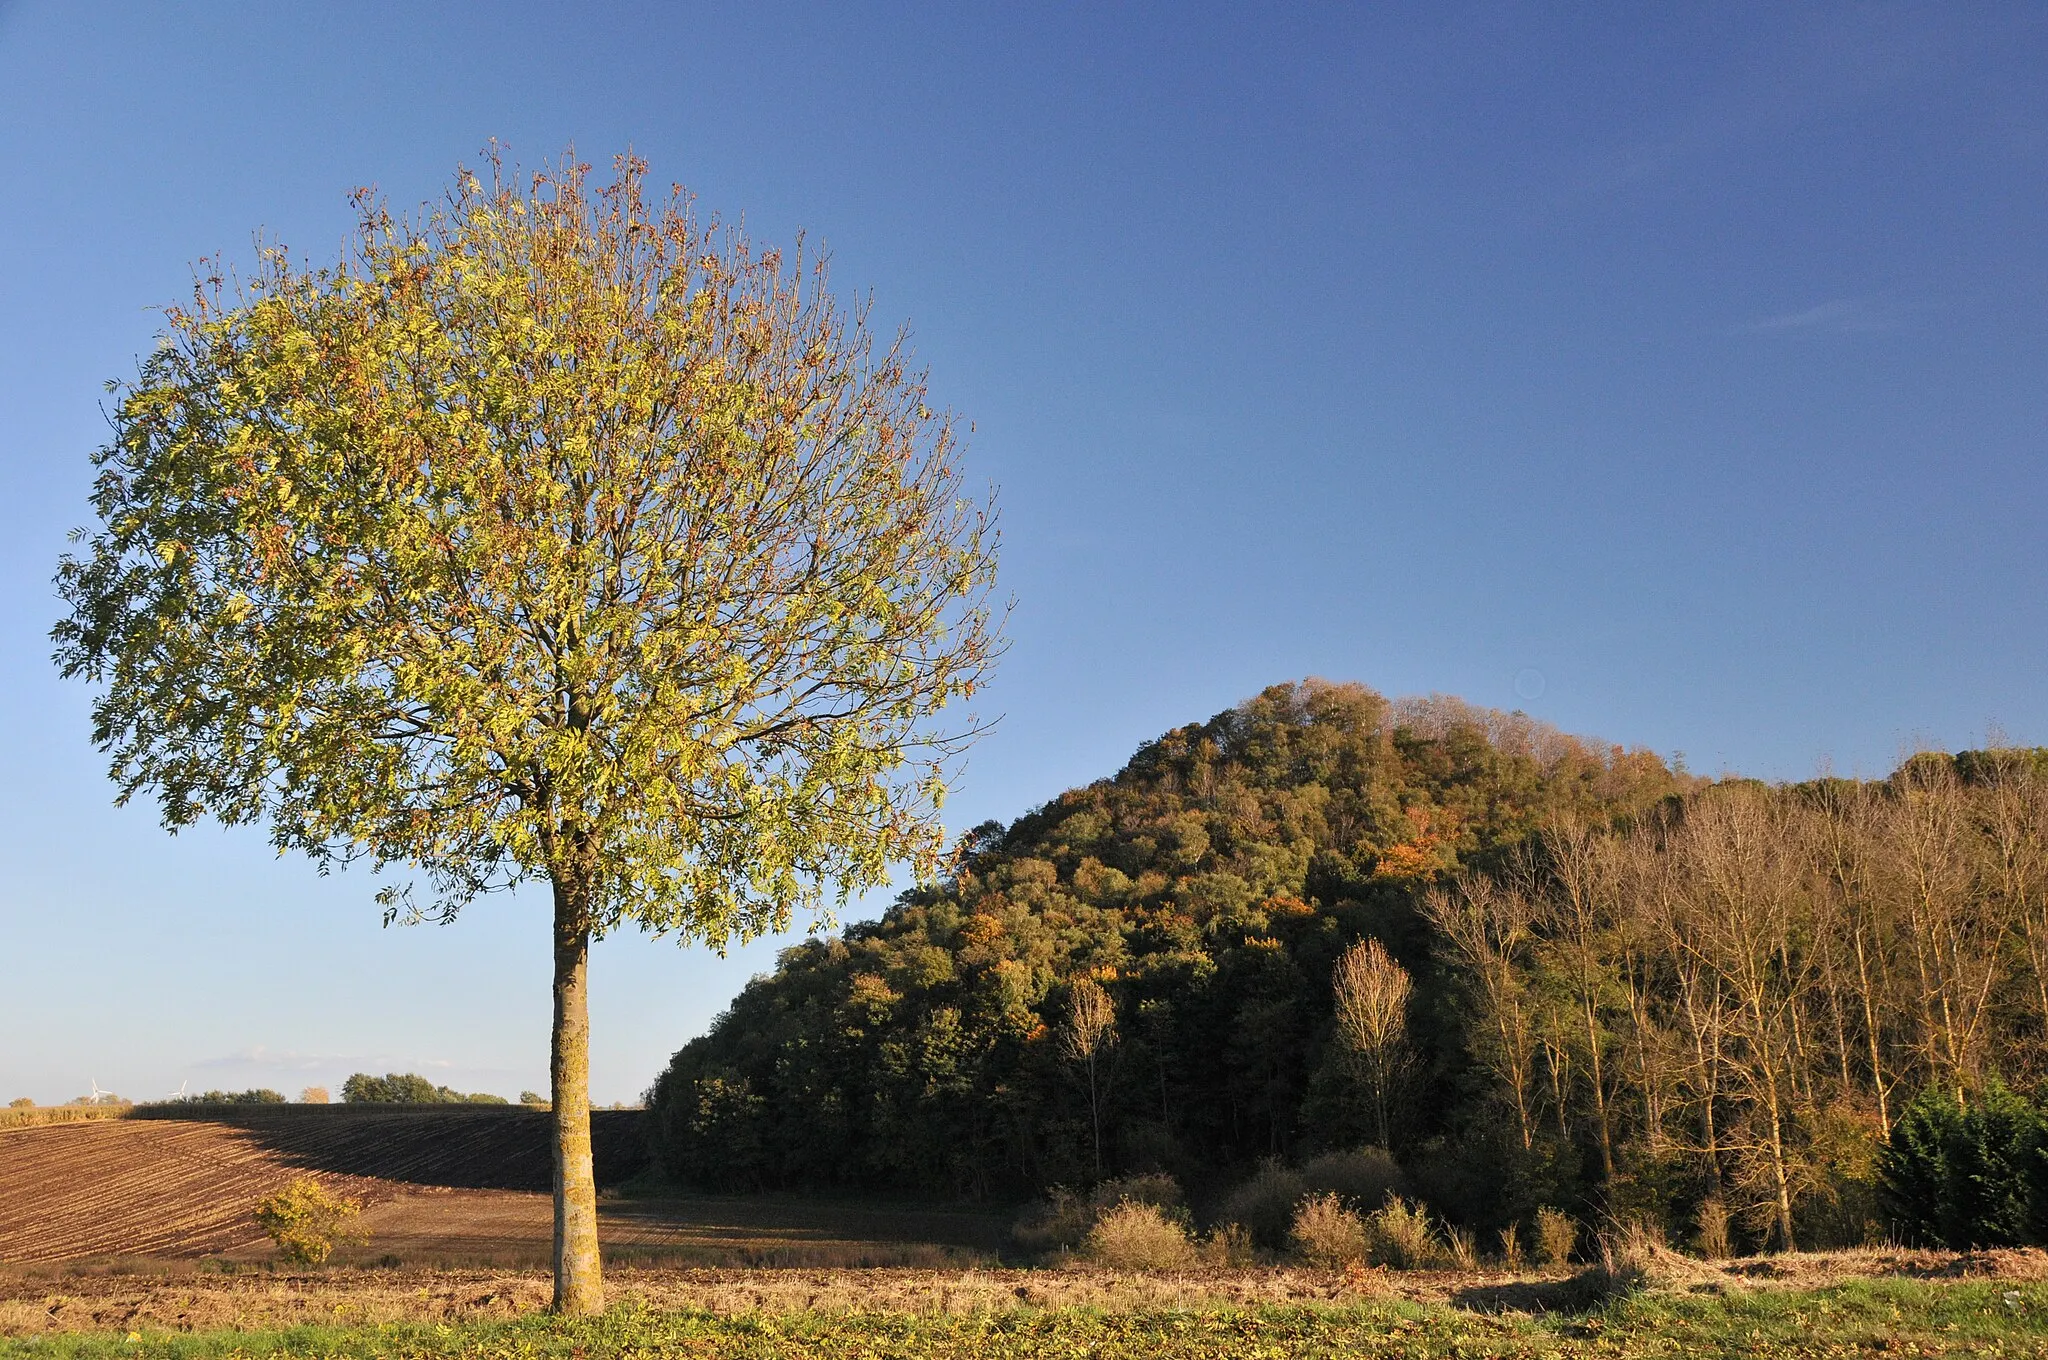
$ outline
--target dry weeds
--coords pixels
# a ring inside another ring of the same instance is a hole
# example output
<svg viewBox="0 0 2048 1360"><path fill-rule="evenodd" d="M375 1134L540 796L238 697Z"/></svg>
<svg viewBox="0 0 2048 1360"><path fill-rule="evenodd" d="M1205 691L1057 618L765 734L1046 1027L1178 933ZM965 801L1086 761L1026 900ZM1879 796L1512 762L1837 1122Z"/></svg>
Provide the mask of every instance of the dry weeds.
<svg viewBox="0 0 2048 1360"><path fill-rule="evenodd" d="M1552 1307L1572 1282L1563 1272L1217 1269L1138 1273L1079 1268L1056 1270L699 1270L614 1267L608 1280L612 1300L662 1310L700 1309L723 1315L795 1312L945 1314L1086 1307L1114 1313L1396 1299L1492 1311ZM123 1330L266 1329L305 1323L459 1322L511 1317L544 1307L551 1291L542 1270L337 1269L292 1273L257 1270L221 1275L186 1262L131 1262L0 1268L0 1335ZM1866 1249L1737 1260L1719 1266L1672 1253L1649 1264L1650 1287L1688 1290L1807 1289L1872 1278L2048 1280L2048 1253L2028 1250L1967 1253ZM1683 1262L1683 1281L1660 1278Z"/></svg>

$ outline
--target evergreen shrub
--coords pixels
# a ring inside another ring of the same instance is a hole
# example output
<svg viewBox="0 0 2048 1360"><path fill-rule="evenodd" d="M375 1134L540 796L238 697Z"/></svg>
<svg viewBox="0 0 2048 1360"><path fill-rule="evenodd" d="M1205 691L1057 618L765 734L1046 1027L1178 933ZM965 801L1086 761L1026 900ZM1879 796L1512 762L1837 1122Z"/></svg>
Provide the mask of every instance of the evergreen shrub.
<svg viewBox="0 0 2048 1360"><path fill-rule="evenodd" d="M1880 1202L1891 1230L1907 1243L1960 1249L2048 1244L2048 1118L2024 1097L1995 1080L1966 1105L1946 1090L1926 1090L1903 1110L1878 1155Z"/></svg>

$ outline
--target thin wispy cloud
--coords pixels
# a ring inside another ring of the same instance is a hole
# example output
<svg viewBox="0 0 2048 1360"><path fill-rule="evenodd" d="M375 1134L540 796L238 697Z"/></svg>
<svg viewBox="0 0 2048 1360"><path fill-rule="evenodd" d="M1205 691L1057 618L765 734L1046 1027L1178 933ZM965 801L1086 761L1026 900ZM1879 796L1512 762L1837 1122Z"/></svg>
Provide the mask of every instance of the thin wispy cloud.
<svg viewBox="0 0 2048 1360"><path fill-rule="evenodd" d="M1875 333L1898 329L1898 321L1882 309L1864 299L1845 298L1831 300L1801 309L1777 314L1737 327L1737 333L1758 334L1801 331L1845 333Z"/></svg>

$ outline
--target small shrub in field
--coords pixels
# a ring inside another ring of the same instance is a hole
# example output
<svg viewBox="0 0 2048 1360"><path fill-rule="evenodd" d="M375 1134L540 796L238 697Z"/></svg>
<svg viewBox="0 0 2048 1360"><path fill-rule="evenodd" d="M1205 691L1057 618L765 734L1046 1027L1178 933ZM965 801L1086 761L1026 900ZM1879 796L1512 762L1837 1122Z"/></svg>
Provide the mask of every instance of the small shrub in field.
<svg viewBox="0 0 2048 1360"><path fill-rule="evenodd" d="M1724 1202L1717 1197L1710 1196L1701 1203L1697 1217L1696 1245L1700 1255L1707 1260L1721 1260L1731 1256L1730 1222L1731 1216Z"/></svg>
<svg viewBox="0 0 2048 1360"><path fill-rule="evenodd" d="M1567 1267L1576 1248L1579 1230L1576 1221L1561 1210L1549 1205L1538 1208L1534 1217L1534 1230L1538 1258L1547 1268L1560 1269Z"/></svg>
<svg viewBox="0 0 2048 1360"><path fill-rule="evenodd" d="M1664 1241L1661 1229L1645 1221L1635 1220L1621 1223L1613 1231L1601 1234L1598 1240L1598 1264L1588 1273L1602 1298L1613 1299L1639 1292L1652 1283L1660 1269L1673 1255Z"/></svg>
<svg viewBox="0 0 2048 1360"><path fill-rule="evenodd" d="M1444 1231L1445 1243L1452 1266L1457 1270L1470 1272L1480 1270L1481 1262L1476 1239L1471 1230L1448 1224Z"/></svg>
<svg viewBox="0 0 2048 1360"><path fill-rule="evenodd" d="M255 1217L290 1262L313 1265L324 1263L336 1245L362 1241L360 1237L348 1231L346 1226L361 1210L358 1202L331 1194L313 1176L300 1177L256 1206Z"/></svg>
<svg viewBox="0 0 2048 1360"><path fill-rule="evenodd" d="M1249 1231L1239 1224L1227 1223L1215 1229L1200 1245L1198 1253L1203 1263L1213 1266L1231 1268L1252 1266L1258 1264L1259 1256Z"/></svg>
<svg viewBox="0 0 2048 1360"><path fill-rule="evenodd" d="M1154 1174L1104 1182L1084 1197L1062 1187L1054 1187L1047 1199L1026 1209L1012 1228L1012 1238L1025 1250L1040 1255L1081 1249L1094 1225L1106 1214L1126 1202L1153 1206L1177 1222L1186 1218L1179 1185L1170 1175Z"/></svg>
<svg viewBox="0 0 2048 1360"><path fill-rule="evenodd" d="M1364 1220L1367 1237L1369 1258L1373 1264L1403 1270L1432 1268L1442 1262L1444 1254L1431 1231L1427 1211L1420 1205L1396 1196Z"/></svg>
<svg viewBox="0 0 2048 1360"><path fill-rule="evenodd" d="M9 1109L21 1109L34 1108L35 1102L31 1097L18 1097L9 1102Z"/></svg>
<svg viewBox="0 0 2048 1360"><path fill-rule="evenodd" d="M1096 1213L1094 1206L1063 1187L1054 1187L1046 1200L1025 1209L1012 1229L1012 1237L1024 1251L1039 1254L1079 1248L1094 1224Z"/></svg>
<svg viewBox="0 0 2048 1360"><path fill-rule="evenodd" d="M1400 1169L1392 1156L1385 1148L1366 1146L1355 1149L1326 1153L1313 1158L1302 1166L1300 1176L1306 1190L1311 1193L1334 1193L1359 1211L1369 1212L1381 1206L1400 1187Z"/></svg>
<svg viewBox="0 0 2048 1360"><path fill-rule="evenodd" d="M1258 1245L1269 1250L1281 1250L1287 1246L1295 1208L1308 1190L1301 1175L1276 1161L1263 1163L1255 1175L1232 1191L1222 1203L1218 1217L1220 1221L1242 1225Z"/></svg>
<svg viewBox="0 0 2048 1360"><path fill-rule="evenodd" d="M1295 1208L1290 1231L1290 1240L1296 1252L1308 1265L1325 1269L1339 1269L1362 1262L1367 1254L1367 1234L1364 1220L1334 1193L1306 1195Z"/></svg>
<svg viewBox="0 0 2048 1360"><path fill-rule="evenodd" d="M1513 1273L1520 1273L1525 1267L1522 1243L1517 1226L1511 1223L1500 1230L1499 1239L1501 1264L1506 1271Z"/></svg>
<svg viewBox="0 0 2048 1360"><path fill-rule="evenodd" d="M331 1103L331 1096L329 1090L323 1086L309 1086L301 1090L300 1097L300 1103L325 1105Z"/></svg>
<svg viewBox="0 0 2048 1360"><path fill-rule="evenodd" d="M1193 1264L1194 1248L1183 1226L1156 1205L1127 1199L1101 1213L1087 1233L1081 1252L1090 1262L1124 1270L1171 1269Z"/></svg>

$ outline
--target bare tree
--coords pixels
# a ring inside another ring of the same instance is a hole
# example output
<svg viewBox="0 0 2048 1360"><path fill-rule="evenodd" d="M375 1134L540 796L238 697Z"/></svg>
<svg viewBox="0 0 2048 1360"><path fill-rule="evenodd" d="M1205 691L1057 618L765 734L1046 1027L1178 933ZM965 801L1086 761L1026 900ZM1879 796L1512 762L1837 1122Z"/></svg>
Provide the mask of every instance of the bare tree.
<svg viewBox="0 0 2048 1360"><path fill-rule="evenodd" d="M1533 907L1526 896L1515 888L1503 888L1485 876L1467 875L1448 891L1433 888L1424 900L1424 911L1440 933L1447 952L1466 972L1481 1013L1481 1058L1508 1090L1516 1114L1521 1144L1526 1151L1534 1146L1534 1121L1531 1106L1537 1051L1536 1022L1529 999L1525 955L1532 938Z"/></svg>
<svg viewBox="0 0 2048 1360"><path fill-rule="evenodd" d="M1615 987L1616 973L1612 963L1612 859L1609 840L1577 821L1558 821L1544 831L1543 845L1550 871L1550 891L1544 899L1544 916L1553 955L1570 996L1587 1066L1603 1180L1611 1185L1615 1175L1612 1122L1607 1085L1609 1077L1604 1053L1608 1040L1602 1014Z"/></svg>
<svg viewBox="0 0 2048 1360"><path fill-rule="evenodd" d="M2048 1034L2048 783L2039 764L2024 751L1996 751L1980 818L1990 858L1992 889L2001 900L2001 915L2017 923L2032 981L2034 1020L2040 1031Z"/></svg>
<svg viewBox="0 0 2048 1360"><path fill-rule="evenodd" d="M1696 899L1682 944L1716 975L1731 1002L1720 1020L1730 1038L1721 1069L1734 1081L1730 1096L1743 1107L1745 1136L1731 1147L1744 1180L1763 1189L1766 1213L1782 1249L1796 1250L1793 1205L1800 1181L1794 1143L1798 1090L1793 1013L1808 981L1803 954L1792 945L1801 885L1776 807L1761 790L1734 788L1694 803L1676 845Z"/></svg>
<svg viewBox="0 0 2048 1360"><path fill-rule="evenodd" d="M1880 815L1881 845L1887 850L1892 887L1901 902L1918 992L1921 1056L1933 1077L1947 1086L1958 1100L1966 1103L1981 1071L1990 1002L1999 977L2010 924L1996 895L1977 892L1973 839L1962 790L1948 759L1937 756L1909 760L1894 777L1892 794Z"/></svg>
<svg viewBox="0 0 2048 1360"><path fill-rule="evenodd" d="M1374 1115L1376 1140L1383 1146L1390 1142L1392 1101L1406 1066L1406 1009L1413 985L1408 974L1375 938L1355 943L1339 960L1333 976L1337 1033L1368 1092Z"/></svg>
<svg viewBox="0 0 2048 1360"><path fill-rule="evenodd" d="M1084 1068L1090 1105L1095 1171L1098 1178L1103 1172L1101 1112L1104 1082L1100 1070L1101 1060L1118 1041L1114 1001L1094 979L1082 977L1070 989L1067 1024L1061 1037L1066 1055Z"/></svg>

